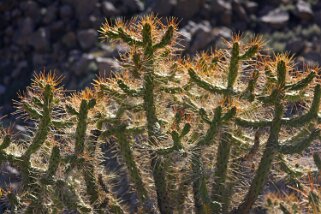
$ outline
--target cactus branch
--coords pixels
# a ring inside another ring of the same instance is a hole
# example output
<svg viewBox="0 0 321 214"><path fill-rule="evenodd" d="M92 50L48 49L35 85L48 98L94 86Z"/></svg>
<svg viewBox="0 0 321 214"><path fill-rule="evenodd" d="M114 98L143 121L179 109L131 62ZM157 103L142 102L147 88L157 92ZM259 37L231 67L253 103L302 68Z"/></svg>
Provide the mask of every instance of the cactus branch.
<svg viewBox="0 0 321 214"><path fill-rule="evenodd" d="M291 139L287 141L280 146L279 152L280 152L283 154L292 154L299 153L301 152L311 144L313 140L317 139L317 136L318 138L320 134L320 130L319 129L315 129L317 130L313 130L309 135L309 132L307 130L303 130L302 133L297 134L302 137L302 138L295 136ZM304 137L303 135L304 132Z"/></svg>

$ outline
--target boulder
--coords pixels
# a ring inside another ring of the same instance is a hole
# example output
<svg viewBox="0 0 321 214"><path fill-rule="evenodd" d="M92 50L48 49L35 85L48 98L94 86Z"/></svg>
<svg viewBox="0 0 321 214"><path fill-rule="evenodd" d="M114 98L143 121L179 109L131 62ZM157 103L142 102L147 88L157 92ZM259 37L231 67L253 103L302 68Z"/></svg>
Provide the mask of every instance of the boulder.
<svg viewBox="0 0 321 214"><path fill-rule="evenodd" d="M296 12L295 14L303 21L309 21L313 19L314 17L313 10L312 12L311 4L309 2L301 0L299 0L296 5Z"/></svg>
<svg viewBox="0 0 321 214"><path fill-rule="evenodd" d="M71 31L67 32L64 36L63 35L62 42L66 47L71 48L72 48L76 47L77 43L77 37L75 33Z"/></svg>
<svg viewBox="0 0 321 214"><path fill-rule="evenodd" d="M72 65L72 70L75 75L80 76L81 76L87 73L88 71L89 66L92 61L93 63L94 57L90 54L82 54L80 58L74 62L73 67Z"/></svg>
<svg viewBox="0 0 321 214"><path fill-rule="evenodd" d="M183 19L183 21L187 20L193 17L199 12L202 7L204 3L204 1L202 0L192 0L194 1L188 0L178 0L177 3L176 7L174 8L173 15L175 16Z"/></svg>
<svg viewBox="0 0 321 214"><path fill-rule="evenodd" d="M73 10L71 6L67 5L62 5L59 9L59 13L61 18L67 20L73 16Z"/></svg>
<svg viewBox="0 0 321 214"><path fill-rule="evenodd" d="M77 35L78 41L83 50L87 50L94 46L98 39L98 34L96 30L92 29L85 29L87 30L82 30L78 31Z"/></svg>
<svg viewBox="0 0 321 214"><path fill-rule="evenodd" d="M280 29L285 26L286 26L288 22L290 17L288 12L280 9L281 8L277 8L273 10L272 10L265 15L261 17L261 21L266 24L267 24L273 28L276 29Z"/></svg>
<svg viewBox="0 0 321 214"><path fill-rule="evenodd" d="M171 15L172 12L177 3L177 0L153 0L155 1L151 1L148 11L152 11L156 14L160 15L161 16L167 16Z"/></svg>
<svg viewBox="0 0 321 214"><path fill-rule="evenodd" d="M37 52L44 52L49 50L50 44L50 39L48 30L44 28L39 28L37 31L32 34L30 38L29 43Z"/></svg>
<svg viewBox="0 0 321 214"><path fill-rule="evenodd" d="M117 72L119 68L119 66L118 62L114 59L108 58L99 57L95 59L97 60L96 61L98 68L99 75L105 77L110 77L112 74L112 72Z"/></svg>
<svg viewBox="0 0 321 214"><path fill-rule="evenodd" d="M43 9L42 11L43 15L43 20L41 21L45 24L48 24L53 22L57 17L57 11L58 11L56 6L57 5L53 4L48 7Z"/></svg>
<svg viewBox="0 0 321 214"><path fill-rule="evenodd" d="M104 16L110 18L110 17L114 17L120 15L120 14L118 10L111 2L105 1L103 2L102 3L101 8Z"/></svg>
<svg viewBox="0 0 321 214"><path fill-rule="evenodd" d="M216 16L219 13L224 13L228 11L232 11L232 4L230 0L214 0L212 1L211 2L211 7L212 11Z"/></svg>

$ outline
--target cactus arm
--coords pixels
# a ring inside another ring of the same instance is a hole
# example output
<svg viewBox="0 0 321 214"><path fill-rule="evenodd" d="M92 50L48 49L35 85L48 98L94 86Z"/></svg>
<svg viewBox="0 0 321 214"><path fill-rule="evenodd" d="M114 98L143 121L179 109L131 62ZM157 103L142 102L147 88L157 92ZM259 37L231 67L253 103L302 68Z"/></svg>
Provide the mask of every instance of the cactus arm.
<svg viewBox="0 0 321 214"><path fill-rule="evenodd" d="M221 120L222 108L220 106L215 109L215 111L214 116L211 122L210 126L205 135L197 144L198 148L200 146L208 145L211 145L213 143L213 139L215 135L217 132L219 124Z"/></svg>
<svg viewBox="0 0 321 214"><path fill-rule="evenodd" d="M121 90L127 94L128 95L132 97L140 97L142 94L142 90L138 90L132 89L123 81L121 80L117 80L117 83Z"/></svg>
<svg viewBox="0 0 321 214"><path fill-rule="evenodd" d="M193 188L194 202L196 213L204 214L208 212L206 211L211 208L212 204L208 192L206 185L205 175L203 175L204 171L202 162L201 157L201 147L211 145L216 134L218 130L222 114L222 107L218 106L214 112L214 116L212 120L209 128L206 133L204 137L203 137L198 141L194 150L195 150L192 156L192 160L193 182Z"/></svg>
<svg viewBox="0 0 321 214"><path fill-rule="evenodd" d="M78 119L75 137L75 155L78 156L83 154L85 145L85 139L87 127L88 108L88 106L87 108L88 103L86 100L82 100L80 106L79 113L77 119Z"/></svg>
<svg viewBox="0 0 321 214"><path fill-rule="evenodd" d="M129 142L127 139L127 136L123 133L125 132L121 130L115 133L118 142L121 154L129 171L129 175L131 179L134 184L137 191L138 197L141 203L145 203L149 198L148 193L143 182L141 175L137 166L134 159L133 154L131 150Z"/></svg>
<svg viewBox="0 0 321 214"><path fill-rule="evenodd" d="M112 196L108 188L105 183L104 183L102 174L99 174L98 177L98 182L102 189L106 194L106 203L108 206L108 210L109 210L114 214L124 214L124 212L122 208L121 208L119 204Z"/></svg>
<svg viewBox="0 0 321 214"><path fill-rule="evenodd" d="M22 159L29 161L30 159L31 154L35 153L42 145L45 141L47 137L48 134L51 121L51 115L53 95L52 90L50 85L46 85L44 92L44 102L42 115L39 126L34 138L33 139L31 144L28 148L23 155Z"/></svg>
<svg viewBox="0 0 321 214"><path fill-rule="evenodd" d="M103 32L105 37L116 40L119 39L123 41L125 43L129 45L140 45L142 44L141 41L138 40L131 36L127 33L121 28L120 27L116 29L110 29L106 32Z"/></svg>
<svg viewBox="0 0 321 214"><path fill-rule="evenodd" d="M250 47L244 54L239 56L240 61L241 60L245 60L248 59L252 57L257 53L259 48L258 45L254 45Z"/></svg>
<svg viewBox="0 0 321 214"><path fill-rule="evenodd" d="M53 127L57 129L61 129L69 127L73 125L73 123L69 121L56 120L52 120L51 122Z"/></svg>
<svg viewBox="0 0 321 214"><path fill-rule="evenodd" d="M321 160L318 154L316 153L314 153L313 156L314 162L317 167L319 172L321 172Z"/></svg>
<svg viewBox="0 0 321 214"><path fill-rule="evenodd" d="M49 161L48 169L46 173L46 178L50 180L55 174L58 167L61 159L59 147L58 146L54 146L56 147L53 147Z"/></svg>
<svg viewBox="0 0 321 214"><path fill-rule="evenodd" d="M76 164L82 168L82 172L84 179L86 187L87 194L89 195L89 199L91 204L97 203L99 199L99 192L95 174L94 163L93 165L92 160L95 156L95 148L96 142L98 138L98 134L93 131L89 138L88 146L85 146L86 134L87 131L88 117L89 110L94 107L96 103L95 99L87 100L83 99L80 104L79 113L77 116L78 121L77 123L75 141L75 151L76 159L78 163ZM85 154L89 156L90 159L83 157Z"/></svg>
<svg viewBox="0 0 321 214"><path fill-rule="evenodd" d="M182 88L184 87L163 87L161 88L160 89L160 90L170 94L173 94L182 93L184 89Z"/></svg>
<svg viewBox="0 0 321 214"><path fill-rule="evenodd" d="M171 43L171 42L173 38L174 32L174 28L173 26L169 26L167 30L161 39L162 40L158 43L154 45L153 44L153 48L154 50L163 48Z"/></svg>
<svg viewBox="0 0 321 214"><path fill-rule="evenodd" d="M182 138L189 133L190 129L191 129L191 125L187 123L184 127L180 134L174 130L171 134L173 142L173 146L166 148L158 149L156 152L160 155L166 155L171 153L175 151L179 151L183 150L183 146L181 142Z"/></svg>
<svg viewBox="0 0 321 214"><path fill-rule="evenodd" d="M222 205L222 209L221 211L221 206L213 206L213 208L212 212L215 213L227 213L228 208L229 200L227 192L227 188L225 185L225 183L227 176L228 165L231 147L231 135L228 133L223 133L223 135L218 147L218 149L215 167L215 172L213 185L212 190L212 195L211 199L216 203L218 203Z"/></svg>
<svg viewBox="0 0 321 214"><path fill-rule="evenodd" d="M240 61L239 52L239 46L238 42L234 42L233 45L232 49L230 62L228 70L227 87L228 89L232 89L235 82L237 78L239 66L239 59Z"/></svg>
<svg viewBox="0 0 321 214"><path fill-rule="evenodd" d="M233 118L236 114L237 109L235 108L237 107L232 107L229 111L222 116L221 120L222 122L226 122Z"/></svg>
<svg viewBox="0 0 321 214"><path fill-rule="evenodd" d="M314 130L308 135L301 139L297 140L297 138L295 135L294 139L290 139L280 146L279 151L280 153L285 154L292 154L299 153L301 152L311 144L313 140L315 140L320 134L320 130L316 129L317 130ZM308 134L306 130L302 131L307 134ZM300 132L298 135L302 135Z"/></svg>
<svg viewBox="0 0 321 214"><path fill-rule="evenodd" d="M232 212L233 213L244 214L248 214L250 210L264 186L273 161L274 157L277 153L278 145L279 132L281 128L281 118L283 114L283 106L277 99L275 102L275 112L273 120L271 126L269 137L258 168L255 175L248 192L245 197L243 202L239 206L237 209Z"/></svg>
<svg viewBox="0 0 321 214"><path fill-rule="evenodd" d="M100 202L99 199L99 193L96 175L95 174L95 166L93 160L95 157L96 144L98 137L95 133L92 133L89 139L86 153L88 154L89 158L90 159L85 159L83 165L83 174L86 187L86 191L89 197L90 203L93 204L97 204Z"/></svg>
<svg viewBox="0 0 321 214"><path fill-rule="evenodd" d="M182 179L179 185L178 189L176 193L176 203L175 203L178 214L184 214L184 204L187 197L189 186L191 182L189 176L190 176L186 169L183 172Z"/></svg>
<svg viewBox="0 0 321 214"><path fill-rule="evenodd" d="M11 142L11 140L10 135L5 135L4 139L3 140L1 145L0 146L0 152L2 152L2 150L3 150L10 146Z"/></svg>
<svg viewBox="0 0 321 214"><path fill-rule="evenodd" d="M252 73L252 75L248 83L248 85L244 92L242 93L241 97L247 99L251 102L254 101L255 96L254 94L254 90L259 76L259 72L260 71L256 70Z"/></svg>
<svg viewBox="0 0 321 214"><path fill-rule="evenodd" d="M106 84L102 83L100 85L100 90L109 95L115 98L117 98L121 101L126 98L126 94L123 94Z"/></svg>
<svg viewBox="0 0 321 214"><path fill-rule="evenodd" d="M316 76L315 72L310 72L306 77L296 83L292 84L289 84L285 86L285 89L290 90L299 90L303 89L309 85L313 80Z"/></svg>
<svg viewBox="0 0 321 214"><path fill-rule="evenodd" d="M201 158L201 154L199 150L194 152L196 153L192 154L192 160L191 158L192 164L193 178L193 184L192 186L193 188L194 204L196 211L197 214L206 214L207 207L210 207L208 189L207 191L206 183L203 166Z"/></svg>
<svg viewBox="0 0 321 214"><path fill-rule="evenodd" d="M62 180L57 180L54 185L54 194L63 205L69 210L77 211L81 211L81 213L89 213L93 210L89 207L82 201L77 192L73 189L72 185L71 185L66 182Z"/></svg>
<svg viewBox="0 0 321 214"><path fill-rule="evenodd" d="M238 117L239 118L235 118L235 122L238 126L252 128L262 128L267 127L271 125L272 121L268 120L248 120Z"/></svg>
<svg viewBox="0 0 321 214"><path fill-rule="evenodd" d="M321 93L321 89L320 85L317 85L314 90L314 94L313 99L309 112L301 116L296 117L291 119L284 119L282 120L282 124L293 127L298 127L303 125L311 121L312 120L317 119L318 115L319 108L320 104Z"/></svg>
<svg viewBox="0 0 321 214"><path fill-rule="evenodd" d="M36 120L41 118L42 116L42 115L38 110L34 108L28 103L23 103L23 107L24 109L32 119L36 119Z"/></svg>
<svg viewBox="0 0 321 214"><path fill-rule="evenodd" d="M212 93L217 94L226 94L230 92L224 88L219 86L215 86L204 80L196 74L196 72L191 68L188 70L189 74L189 75L192 81L194 82L200 87ZM235 95L235 92L234 93Z"/></svg>

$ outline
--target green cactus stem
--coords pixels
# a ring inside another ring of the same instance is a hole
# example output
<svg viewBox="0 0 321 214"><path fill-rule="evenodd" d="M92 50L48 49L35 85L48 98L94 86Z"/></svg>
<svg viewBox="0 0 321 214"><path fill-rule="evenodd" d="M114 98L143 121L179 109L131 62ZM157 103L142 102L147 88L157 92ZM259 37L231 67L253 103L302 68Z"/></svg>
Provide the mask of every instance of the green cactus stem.
<svg viewBox="0 0 321 214"><path fill-rule="evenodd" d="M33 139L31 144L28 148L23 155L22 159L26 160L28 163L31 155L37 151L42 145L45 141L47 137L49 131L51 120L52 103L53 99L53 93L50 85L46 85L44 91L43 95L44 99L44 103L42 111L42 116L39 125L38 129Z"/></svg>
<svg viewBox="0 0 321 214"><path fill-rule="evenodd" d="M212 201L214 201L222 205L222 211L219 206L215 206L213 209L213 213L227 213L228 209L227 205L229 204L228 200L228 196L225 184L227 178L227 174L229 158L230 154L231 146L231 135L227 133L223 133L222 139L220 140L218 148L217 158L216 160L214 180L212 191Z"/></svg>
<svg viewBox="0 0 321 214"><path fill-rule="evenodd" d="M320 136L320 130L318 129L317 129L312 130L310 134L308 130L304 130L296 136L295 136L282 144L279 149L279 152L283 154L291 154L300 153L305 149L310 146L311 143Z"/></svg>
<svg viewBox="0 0 321 214"><path fill-rule="evenodd" d="M72 186L66 182L62 180L57 180L54 185L54 193L55 195L64 206L65 207L69 210L74 211L80 211L80 213L89 213L93 210L92 209L84 203Z"/></svg>
<svg viewBox="0 0 321 214"><path fill-rule="evenodd" d="M94 164L91 159L95 157L95 147L98 137L94 133L90 137L90 141L88 146L85 146L86 138L86 134L88 122L88 114L90 109L94 107L96 103L95 99L88 100L82 99L79 110L77 116L78 121L76 130L75 143L75 154L79 160L85 153L89 156L89 159L84 158L83 166L77 165L82 168L83 175L85 180L86 190L89 196L90 203L93 204L97 203L99 199L99 192L98 188L97 181L95 174Z"/></svg>
<svg viewBox="0 0 321 214"><path fill-rule="evenodd" d="M238 208L233 211L233 213L248 214L251 208L264 186L271 166L275 156L279 153L288 154L299 153L309 145L313 140L319 136L320 131L312 127L311 133L306 136L305 137L307 130L303 130L302 132L280 145L279 138L279 134L282 125L293 127L301 126L317 119L318 115L317 115L320 104L321 89L319 84L315 87L313 99L310 109L307 113L301 116L289 119L283 118L283 105L281 102L285 95L284 91L286 87L286 67L285 62L281 60L281 61L277 63L277 85L270 95L266 100L266 102L274 105L274 119L271 121L269 137L258 168L255 176L251 184L250 188L243 201ZM258 124L262 124L266 125L268 124L265 120L264 123L260 122L255 122L251 124L258 129ZM243 121L238 125L242 124L249 125L249 123Z"/></svg>
<svg viewBox="0 0 321 214"><path fill-rule="evenodd" d="M321 159L317 153L314 153L313 156L314 162L317 167L317 168L320 174L321 170Z"/></svg>
<svg viewBox="0 0 321 214"><path fill-rule="evenodd" d="M276 155L278 147L278 142L279 134L281 127L281 118L283 114L283 106L276 100L275 107L275 112L270 131L270 133L263 155L255 176L252 182L249 190L244 200L240 206L233 212L240 214L248 214L252 206L256 200L262 189L265 183L273 161L275 155Z"/></svg>
<svg viewBox="0 0 321 214"><path fill-rule="evenodd" d="M120 152L124 160L128 170L129 170L129 175L131 179L131 180L134 184L135 188L136 188L138 197L141 203L146 203L149 199L148 193L142 180L141 175L134 159L130 144L128 140L128 136L124 134L125 130L120 130L115 133L119 146Z"/></svg>
<svg viewBox="0 0 321 214"><path fill-rule="evenodd" d="M58 146L54 146L56 147L53 147L49 161L48 169L46 173L46 179L51 180L52 178L55 174L60 162L61 158L60 154L60 150Z"/></svg>
<svg viewBox="0 0 321 214"><path fill-rule="evenodd" d="M157 117L154 96L155 98L154 91L154 52L156 48L160 48L165 45L168 44L171 38L164 38L169 36L166 34L164 35L160 45L153 46L152 38L151 33L151 27L148 23L143 26L142 32L144 51L144 57L148 60L146 64L146 70L144 74L144 93L143 97L144 103L144 109L146 114L147 122L147 129L149 141L151 144L156 145L157 143L156 139L158 138L159 126ZM153 152L151 155L151 163L153 171L153 176L155 183L156 188L158 205L161 213L173 213L172 209L168 205L168 201L170 201L167 188L166 179L166 172L163 164L160 158Z"/></svg>
<svg viewBox="0 0 321 214"><path fill-rule="evenodd" d="M75 139L75 155L78 156L83 154L85 146L85 139L87 127L88 108L88 101L86 100L82 100L80 106L79 113L77 116L78 121L77 124Z"/></svg>
<svg viewBox="0 0 321 214"><path fill-rule="evenodd" d="M218 130L222 115L222 109L220 106L215 109L213 118L205 136L200 139L197 143L192 156L192 161L193 181L193 185L194 203L197 214L198 213L204 214L209 212L212 206L211 200L206 186L206 181L204 173L203 164L201 158L201 151L202 147L212 145Z"/></svg>
<svg viewBox="0 0 321 214"><path fill-rule="evenodd" d="M11 139L10 135L5 135L1 145L0 146L0 151L4 150L5 149L10 146L11 142Z"/></svg>

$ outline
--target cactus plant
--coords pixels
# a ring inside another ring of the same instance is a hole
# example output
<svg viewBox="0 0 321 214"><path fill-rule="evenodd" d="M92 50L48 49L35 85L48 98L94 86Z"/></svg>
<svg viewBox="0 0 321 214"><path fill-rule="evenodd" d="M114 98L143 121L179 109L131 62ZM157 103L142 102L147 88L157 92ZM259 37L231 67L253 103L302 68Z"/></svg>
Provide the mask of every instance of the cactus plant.
<svg viewBox="0 0 321 214"><path fill-rule="evenodd" d="M17 139L8 132L1 132L0 163L8 162L21 172L21 188L15 193L6 190L12 211L22 210L27 213L58 213L64 210L86 213L183 213L192 208L197 213L249 213L264 187L275 160L280 160L281 169L292 174L281 156L300 153L319 137L320 131L318 127L321 90L317 80L318 67L308 67L306 72L296 72L293 65L293 59L286 54L270 56L263 53L264 43L260 37L253 37L247 41L239 35L234 35L231 41L226 41L226 49L200 54L192 58L181 58L176 40L178 36L175 20L169 18L165 24L152 14L126 22L119 20L104 23L100 30L101 38L123 43L130 50L121 57L122 71L109 78L100 77L94 81L93 86L75 94L69 94L59 86L61 79L50 72L38 74L17 105L18 113L33 121L32 135L25 139ZM245 180L236 174L249 159L261 159L255 168L255 175L249 186L240 186ZM104 156L104 147L107 143L112 146L122 169L114 171L107 171L103 164L111 160ZM128 181L128 189L114 184L112 180L119 180L125 176ZM299 103L307 109L289 114L289 109ZM123 194L124 189L131 192L134 199L126 200ZM319 160L315 155L316 164L320 165ZM241 200L242 192L248 192Z"/></svg>

